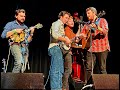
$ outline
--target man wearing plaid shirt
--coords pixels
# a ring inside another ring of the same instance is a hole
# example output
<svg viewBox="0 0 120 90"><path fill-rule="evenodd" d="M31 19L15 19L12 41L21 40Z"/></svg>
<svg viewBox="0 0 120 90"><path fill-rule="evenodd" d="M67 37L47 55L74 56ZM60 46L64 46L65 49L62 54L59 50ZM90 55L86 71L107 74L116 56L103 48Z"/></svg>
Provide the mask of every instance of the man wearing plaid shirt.
<svg viewBox="0 0 120 90"><path fill-rule="evenodd" d="M92 73L93 73L94 66L97 65L101 74L107 74L106 67L106 61L109 50L110 52L110 47L108 37L108 24L105 18L98 17L97 11L96 8L92 7L90 7L86 9L86 14L89 21L88 23L84 24L84 28L83 26L82 30L80 34L80 37L84 40L86 39L88 34L87 32L89 31L90 35L88 42L90 41L89 46L90 47L85 50L87 50L86 59L87 59L86 62L86 66L87 80L89 80L89 77L90 79ZM83 41L82 44L84 44Z"/></svg>

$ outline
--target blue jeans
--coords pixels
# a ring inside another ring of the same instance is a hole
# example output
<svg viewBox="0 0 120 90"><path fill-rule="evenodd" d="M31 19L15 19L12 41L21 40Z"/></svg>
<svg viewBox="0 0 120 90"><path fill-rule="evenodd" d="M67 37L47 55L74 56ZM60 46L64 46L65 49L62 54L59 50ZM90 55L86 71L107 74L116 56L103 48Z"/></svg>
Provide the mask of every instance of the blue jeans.
<svg viewBox="0 0 120 90"><path fill-rule="evenodd" d="M63 61L63 56L61 50L58 46L55 46L49 49L48 50L48 54L51 58L51 63L50 70L49 75L50 73L50 84L51 90L62 90L62 78L64 70L63 62L64 60Z"/></svg>

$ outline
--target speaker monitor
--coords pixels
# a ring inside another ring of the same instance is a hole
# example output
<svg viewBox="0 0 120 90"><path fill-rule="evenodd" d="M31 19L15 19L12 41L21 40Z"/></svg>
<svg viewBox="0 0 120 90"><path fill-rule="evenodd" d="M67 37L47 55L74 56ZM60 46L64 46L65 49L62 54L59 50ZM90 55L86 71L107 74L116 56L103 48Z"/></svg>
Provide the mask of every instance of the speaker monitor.
<svg viewBox="0 0 120 90"><path fill-rule="evenodd" d="M40 89L40 90L44 89L44 77L43 73L9 73L11 72L5 73L1 72L1 89Z"/></svg>
<svg viewBox="0 0 120 90"><path fill-rule="evenodd" d="M119 90L119 75L117 74L93 74L92 76L93 82L95 89L96 90Z"/></svg>

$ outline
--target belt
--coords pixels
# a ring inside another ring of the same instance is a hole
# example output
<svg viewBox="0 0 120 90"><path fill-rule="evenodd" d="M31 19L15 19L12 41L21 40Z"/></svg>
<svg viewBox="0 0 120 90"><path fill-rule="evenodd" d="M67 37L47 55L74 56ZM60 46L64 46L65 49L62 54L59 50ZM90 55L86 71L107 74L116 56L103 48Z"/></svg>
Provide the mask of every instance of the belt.
<svg viewBox="0 0 120 90"><path fill-rule="evenodd" d="M20 45L20 43L17 43L15 42L10 45Z"/></svg>

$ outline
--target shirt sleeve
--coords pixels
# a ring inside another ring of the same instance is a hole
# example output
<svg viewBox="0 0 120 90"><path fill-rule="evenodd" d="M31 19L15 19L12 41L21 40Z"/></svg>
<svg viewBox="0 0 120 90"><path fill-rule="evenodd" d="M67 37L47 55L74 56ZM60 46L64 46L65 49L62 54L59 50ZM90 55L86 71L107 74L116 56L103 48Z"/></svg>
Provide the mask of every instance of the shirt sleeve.
<svg viewBox="0 0 120 90"><path fill-rule="evenodd" d="M61 34L59 34L60 24L61 23L55 22L57 23L53 23L51 29L51 33L53 37L53 38L58 39L59 36L60 38Z"/></svg>
<svg viewBox="0 0 120 90"><path fill-rule="evenodd" d="M101 28L102 27L104 31L108 32L108 24L106 20L106 19L101 18L100 23Z"/></svg>
<svg viewBox="0 0 120 90"><path fill-rule="evenodd" d="M1 35L2 38L6 38L6 36L7 32L11 30L11 23L10 22L6 24L3 31Z"/></svg>

